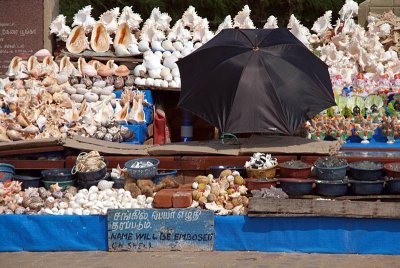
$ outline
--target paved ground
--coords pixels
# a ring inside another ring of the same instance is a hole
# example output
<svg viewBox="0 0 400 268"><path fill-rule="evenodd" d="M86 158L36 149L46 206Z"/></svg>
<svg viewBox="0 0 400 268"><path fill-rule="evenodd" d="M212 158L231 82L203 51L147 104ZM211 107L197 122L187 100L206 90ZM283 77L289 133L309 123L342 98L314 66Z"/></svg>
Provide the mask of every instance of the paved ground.
<svg viewBox="0 0 400 268"><path fill-rule="evenodd" d="M174 252L160 253L142 253L120 252L116 253L100 252L44 252L0 253L0 268L23 267L21 268L36 267L42 268L49 267L71 267L75 268L82 267L94 267L98 268L121 267L138 267L142 268L153 267L172 267L176 268L183 267L240 267L244 268L257 267L280 267L303 268L331 268L335 267L346 268L364 268L368 267L379 268L391 268L400 267L400 256L368 255L341 255L319 254L275 253L243 252L215 252L207 253L203 252L193 253Z"/></svg>

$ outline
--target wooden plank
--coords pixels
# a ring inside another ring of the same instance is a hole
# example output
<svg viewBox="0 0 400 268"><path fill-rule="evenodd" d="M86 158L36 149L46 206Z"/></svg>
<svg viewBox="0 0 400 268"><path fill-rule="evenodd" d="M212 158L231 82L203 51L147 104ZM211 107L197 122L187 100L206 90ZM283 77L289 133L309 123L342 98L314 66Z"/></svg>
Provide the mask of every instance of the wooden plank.
<svg viewBox="0 0 400 268"><path fill-rule="evenodd" d="M355 201L360 200L379 200L383 201L388 200L395 200L400 199L400 195L375 195L361 196L363 195L357 196L350 196L350 195L335 197L326 197L315 195L303 195L305 196L297 197L295 198L298 199L314 199L321 198L335 200L351 200Z"/></svg>
<svg viewBox="0 0 400 268"><path fill-rule="evenodd" d="M285 214L302 215L306 214L315 216L340 217L350 217L379 218L400 218L400 203L396 202L378 202L356 201L343 200L345 201L337 200L333 201L329 200L301 199L278 199L252 198L251 197L248 210L251 215L262 213L260 214Z"/></svg>
<svg viewBox="0 0 400 268"><path fill-rule="evenodd" d="M117 209L109 210L107 214L108 232L108 245L109 251L208 251L212 251L214 247L214 216L213 211L190 209Z"/></svg>
<svg viewBox="0 0 400 268"><path fill-rule="evenodd" d="M399 158L394 156L395 157L385 157L373 156L369 156L365 155L367 156L339 156L339 158L345 158L348 162L365 161L375 161L385 163L398 162L399 160ZM300 159L304 162L312 164L321 156L315 156L307 155L305 156L300 156L302 157Z"/></svg>
<svg viewBox="0 0 400 268"><path fill-rule="evenodd" d="M31 148L19 149L13 149L0 151L0 156L23 155L50 152L63 151L65 147L61 146L48 146L46 147Z"/></svg>
<svg viewBox="0 0 400 268"><path fill-rule="evenodd" d="M36 170L46 169L55 168L64 168L65 164L65 160L53 160L55 161L47 160L0 160L1 162L6 163L13 165L16 169L25 170L31 170L29 169Z"/></svg>

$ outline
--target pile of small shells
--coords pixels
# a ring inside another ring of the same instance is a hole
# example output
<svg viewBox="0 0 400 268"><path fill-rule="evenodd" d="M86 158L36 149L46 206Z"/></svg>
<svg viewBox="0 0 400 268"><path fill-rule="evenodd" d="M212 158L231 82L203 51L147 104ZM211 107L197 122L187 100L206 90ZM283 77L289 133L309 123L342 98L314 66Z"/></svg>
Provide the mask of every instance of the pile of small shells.
<svg viewBox="0 0 400 268"><path fill-rule="evenodd" d="M148 161L144 162L146 161L137 161L133 164L132 164L131 168L145 168L154 166L154 164L152 162Z"/></svg>
<svg viewBox="0 0 400 268"><path fill-rule="evenodd" d="M99 152L97 151L92 151L88 153L84 152L80 153L77 158L74 166L72 170L72 174L74 174L77 172L93 172L101 169L105 167L106 165L105 160L104 162L104 157L100 156Z"/></svg>
<svg viewBox="0 0 400 268"><path fill-rule="evenodd" d="M51 189L47 191L44 187L36 188L29 188L22 192L20 184L15 181L8 183L0 183L0 214L40 214L63 215L103 215L107 214L108 209L127 208L152 208L153 197L147 197L141 194L136 198L132 198L131 193L123 189L112 189L112 182L101 180L98 185L90 187L89 190L85 189L77 190L78 189L70 185L63 193L58 185L52 185Z"/></svg>
<svg viewBox="0 0 400 268"><path fill-rule="evenodd" d="M374 26L380 34L380 39L386 50L390 49L395 51L399 51L400 47L400 17L396 16L393 11L389 11L381 14L374 13L370 13L368 18L369 24Z"/></svg>
<svg viewBox="0 0 400 268"><path fill-rule="evenodd" d="M259 153L254 153L250 160L251 161L246 161L245 166L247 168L257 169L261 169L270 168L275 166L279 163L278 162L276 158L272 158L271 154Z"/></svg>
<svg viewBox="0 0 400 268"><path fill-rule="evenodd" d="M288 195L280 188L270 187L272 188L263 188L260 190L252 190L251 193L255 198L273 198L284 199L288 198Z"/></svg>
<svg viewBox="0 0 400 268"><path fill-rule="evenodd" d="M246 214L246 209L250 200L246 196L248 190L243 179L237 171L227 170L221 171L220 177L216 179L210 174L207 176L197 176L194 183L192 184L193 192L193 200L192 207L201 207L213 211L218 215L226 215L230 214L237 215L242 215Z"/></svg>

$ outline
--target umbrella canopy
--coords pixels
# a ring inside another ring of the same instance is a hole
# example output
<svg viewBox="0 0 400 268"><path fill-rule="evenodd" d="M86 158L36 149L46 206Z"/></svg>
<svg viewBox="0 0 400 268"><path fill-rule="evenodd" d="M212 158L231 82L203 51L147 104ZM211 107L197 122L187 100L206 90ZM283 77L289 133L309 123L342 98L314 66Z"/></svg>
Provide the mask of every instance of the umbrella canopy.
<svg viewBox="0 0 400 268"><path fill-rule="evenodd" d="M286 29L225 29L204 45L189 55L177 62L181 76L181 92L178 106L202 118L218 128L224 133L278 133L292 136L299 126L323 110L335 105L333 92L327 65L306 48L301 42Z"/></svg>

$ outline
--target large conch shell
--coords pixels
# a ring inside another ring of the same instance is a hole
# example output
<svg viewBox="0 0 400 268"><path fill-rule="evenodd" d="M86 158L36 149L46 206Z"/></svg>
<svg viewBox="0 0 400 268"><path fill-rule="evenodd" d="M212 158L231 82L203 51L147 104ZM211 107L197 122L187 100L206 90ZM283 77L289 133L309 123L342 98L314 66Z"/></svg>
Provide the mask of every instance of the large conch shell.
<svg viewBox="0 0 400 268"><path fill-rule="evenodd" d="M117 31L118 27L118 18L120 14L119 7L117 7L103 13L100 17L100 21L106 28L108 33L111 34L115 33Z"/></svg>
<svg viewBox="0 0 400 268"><path fill-rule="evenodd" d="M266 29L273 29L278 28L278 22L276 17L272 15L269 18L268 16L267 22L265 24L263 28Z"/></svg>
<svg viewBox="0 0 400 268"><path fill-rule="evenodd" d="M193 6L189 6L187 10L183 13L182 17L181 21L182 20L183 25L192 29L196 25L200 22L201 18L201 17L198 16L196 11L194 7Z"/></svg>
<svg viewBox="0 0 400 268"><path fill-rule="evenodd" d="M129 27L131 30L135 30L139 28L140 23L143 21L141 17L138 13L134 13L131 6L125 6L122 11L120 16L118 20L118 24L120 25L123 23L127 23Z"/></svg>
<svg viewBox="0 0 400 268"><path fill-rule="evenodd" d="M143 101L140 97L138 101L134 98L133 100L133 104L130 112L127 117L128 124L129 123L141 123L145 122L145 115L143 107Z"/></svg>
<svg viewBox="0 0 400 268"><path fill-rule="evenodd" d="M345 20L353 17L358 15L358 3L352 0L346 0L345 4L342 7L339 12L340 18L341 20Z"/></svg>
<svg viewBox="0 0 400 268"><path fill-rule="evenodd" d="M227 16L226 16L223 22L219 25L217 30L215 34L217 34L224 29L234 28L233 27L232 19L230 15L229 15Z"/></svg>
<svg viewBox="0 0 400 268"><path fill-rule="evenodd" d="M81 74L80 73L72 63L70 60L70 58L71 57L65 56L60 60L60 72L63 72L68 75L77 76L81 76Z"/></svg>
<svg viewBox="0 0 400 268"><path fill-rule="evenodd" d="M251 11L248 5L245 5L242 10L238 12L234 19L234 23L233 27L236 27L248 29L254 29L255 27L252 20L250 19L250 15Z"/></svg>
<svg viewBox="0 0 400 268"><path fill-rule="evenodd" d="M79 54L80 53L89 47L89 43L87 38L85 34L85 30L84 30L83 26L76 26L71 32L71 33L68 38L66 43L66 47L68 51L75 54Z"/></svg>
<svg viewBox="0 0 400 268"><path fill-rule="evenodd" d="M183 20L178 20L174 25L168 35L168 39L174 41L178 40L179 41L184 42L190 39L191 39L191 35L190 31L186 29L182 21Z"/></svg>
<svg viewBox="0 0 400 268"><path fill-rule="evenodd" d="M120 123L126 123L127 121L128 112L129 108L129 102L125 102L124 107L121 109L116 109L115 116L116 121ZM120 106L119 103L118 105Z"/></svg>
<svg viewBox="0 0 400 268"><path fill-rule="evenodd" d="M150 15L149 20L152 20L155 24L156 28L160 30L165 31L169 30L170 24L170 23L172 19L167 13L161 13L159 8L158 7L153 9Z"/></svg>
<svg viewBox="0 0 400 268"><path fill-rule="evenodd" d="M109 35L105 26L101 23L96 23L93 29L91 36L90 45L93 50L97 52L105 52L109 50L110 45L112 41Z"/></svg>
<svg viewBox="0 0 400 268"><path fill-rule="evenodd" d="M57 73L59 72L59 68L58 64L54 61L54 57L52 56L49 56L45 57L42 63L42 70L46 73Z"/></svg>
<svg viewBox="0 0 400 268"><path fill-rule="evenodd" d="M127 49L129 45L133 43L137 43L137 42L135 38L132 34L129 26L128 23L122 23L118 28L114 41L113 46L114 44L114 48L118 46L118 45L122 45Z"/></svg>
<svg viewBox="0 0 400 268"><path fill-rule="evenodd" d="M71 29L70 27L66 25L66 16L62 15L58 15L52 22L50 25L50 33L53 33L63 41L66 42L67 39L71 31Z"/></svg>
<svg viewBox="0 0 400 268"><path fill-rule="evenodd" d="M165 39L165 35L163 31L157 29L157 26L155 22L151 20L148 19L145 23L141 31L141 33L140 37L142 41L152 42L153 41L162 41Z"/></svg>
<svg viewBox="0 0 400 268"><path fill-rule="evenodd" d="M327 10L324 15L317 19L314 23L312 28L310 29L313 31L319 36L323 36L325 35L327 30L332 29L331 20L332 16L332 12L331 10Z"/></svg>
<svg viewBox="0 0 400 268"><path fill-rule="evenodd" d="M19 73L21 66L22 62L22 58L15 56L11 61L9 65L8 69L6 73L7 76L15 76Z"/></svg>
<svg viewBox="0 0 400 268"><path fill-rule="evenodd" d="M308 39L311 35L308 29L302 25L301 24L299 20L292 14L291 16L287 27L290 28L290 32L300 41L307 47L309 47L310 43L309 43Z"/></svg>
<svg viewBox="0 0 400 268"><path fill-rule="evenodd" d="M72 27L77 26L82 26L85 32L88 33L92 30L94 25L96 24L95 19L91 16L91 12L93 8L89 5L84 7L75 14L73 20Z"/></svg>
<svg viewBox="0 0 400 268"><path fill-rule="evenodd" d="M193 40L194 42L199 41L203 43L205 43L209 41L214 35L209 29L209 23L207 19L205 18L204 18L194 27L193 34Z"/></svg>

